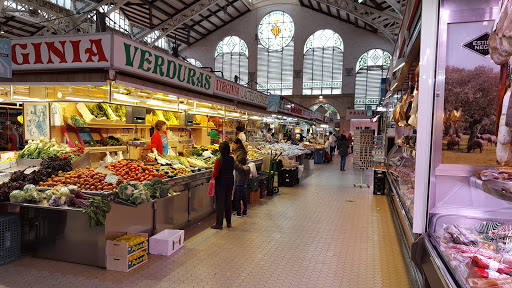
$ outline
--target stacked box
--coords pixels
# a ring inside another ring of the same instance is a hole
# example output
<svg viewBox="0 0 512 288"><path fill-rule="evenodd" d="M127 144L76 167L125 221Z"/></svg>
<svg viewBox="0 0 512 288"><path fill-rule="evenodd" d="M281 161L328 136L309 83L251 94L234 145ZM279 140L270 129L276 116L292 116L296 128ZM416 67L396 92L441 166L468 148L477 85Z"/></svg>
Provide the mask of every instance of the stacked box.
<svg viewBox="0 0 512 288"><path fill-rule="evenodd" d="M262 176L258 176L258 181L260 192L260 198L264 198L266 194L267 190L268 183L267 182L267 177Z"/></svg>
<svg viewBox="0 0 512 288"><path fill-rule="evenodd" d="M20 257L21 235L20 228L20 220L18 214L0 214L0 265L6 264L18 260Z"/></svg>
<svg viewBox="0 0 512 288"><path fill-rule="evenodd" d="M144 240L138 242L132 245L127 242L123 242L112 240L107 240L106 247L106 269L109 270L124 272L128 272L140 266L148 260L148 233L120 233L115 236L129 235L144 236ZM130 259L134 255L138 255L136 258Z"/></svg>
<svg viewBox="0 0 512 288"><path fill-rule="evenodd" d="M259 201L260 197L260 192L259 187L256 191L252 192L251 191L248 200L249 198L249 204L254 204Z"/></svg>
<svg viewBox="0 0 512 288"><path fill-rule="evenodd" d="M286 187L292 187L298 184L299 182L298 172L298 168L293 168L295 169L283 169L282 172L282 185Z"/></svg>

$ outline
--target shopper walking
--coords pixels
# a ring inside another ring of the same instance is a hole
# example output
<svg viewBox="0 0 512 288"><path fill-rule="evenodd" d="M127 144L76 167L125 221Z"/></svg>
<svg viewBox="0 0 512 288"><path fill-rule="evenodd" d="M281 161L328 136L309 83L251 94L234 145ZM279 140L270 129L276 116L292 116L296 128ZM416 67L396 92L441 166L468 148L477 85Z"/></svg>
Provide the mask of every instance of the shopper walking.
<svg viewBox="0 0 512 288"><path fill-rule="evenodd" d="M235 161L238 161L239 158L247 158L247 151L241 139L237 138L236 138L233 143L234 144L233 149L233 153Z"/></svg>
<svg viewBox="0 0 512 288"><path fill-rule="evenodd" d="M154 124L155 132L151 138L151 150L156 153L157 152L160 154L165 155L169 154L168 153L168 141L166 133L167 133L167 123L161 120L159 120Z"/></svg>
<svg viewBox="0 0 512 288"><path fill-rule="evenodd" d="M215 161L213 174L211 179L215 181L216 217L216 224L211 226L212 229L223 229L223 219L226 218L227 228L231 228L231 210L232 192L234 184L234 178L233 174L234 168L234 158L230 154L230 147L228 142L224 141L219 146L220 158Z"/></svg>
<svg viewBox="0 0 512 288"><path fill-rule="evenodd" d="M324 141L324 147L325 151L324 162L327 163L331 162L332 159L330 153L330 144L329 137L325 137Z"/></svg>
<svg viewBox="0 0 512 288"><path fill-rule="evenodd" d="M334 136L332 131L330 132L329 133L330 149L330 154L332 159L334 156L334 155L336 148L336 144L337 140L335 136Z"/></svg>
<svg viewBox="0 0 512 288"><path fill-rule="evenodd" d="M349 153L349 150L350 146L347 137L343 134L342 133L337 144L338 152L341 158L340 165L340 171L345 171L345 169L346 159Z"/></svg>
<svg viewBox="0 0 512 288"><path fill-rule="evenodd" d="M236 159L235 170L235 183L236 201L236 205L237 211L234 216L238 217L247 216L247 185L250 175L250 169L247 165L247 157L241 157ZM242 212L241 205L241 201L243 206L243 210Z"/></svg>

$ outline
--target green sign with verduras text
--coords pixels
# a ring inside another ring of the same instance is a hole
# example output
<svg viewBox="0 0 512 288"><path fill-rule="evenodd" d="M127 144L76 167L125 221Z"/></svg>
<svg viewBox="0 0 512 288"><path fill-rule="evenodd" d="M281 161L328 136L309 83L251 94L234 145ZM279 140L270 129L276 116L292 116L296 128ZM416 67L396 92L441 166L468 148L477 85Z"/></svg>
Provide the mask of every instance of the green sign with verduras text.
<svg viewBox="0 0 512 288"><path fill-rule="evenodd" d="M134 42L120 37L115 36L114 41L114 68L131 72L160 81L174 84L178 87L186 88L210 94L213 94L213 88L215 75L207 72L195 66Z"/></svg>

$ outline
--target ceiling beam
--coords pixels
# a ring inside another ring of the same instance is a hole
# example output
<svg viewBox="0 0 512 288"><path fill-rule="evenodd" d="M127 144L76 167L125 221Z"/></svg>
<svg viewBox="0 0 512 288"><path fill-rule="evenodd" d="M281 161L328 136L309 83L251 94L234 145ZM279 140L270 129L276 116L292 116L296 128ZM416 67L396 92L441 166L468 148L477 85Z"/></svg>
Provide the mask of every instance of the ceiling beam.
<svg viewBox="0 0 512 288"><path fill-rule="evenodd" d="M193 19L190 19L190 21L195 25L193 26L198 26L205 31L207 32L205 33L211 33L211 30L208 29L198 22Z"/></svg>
<svg viewBox="0 0 512 288"><path fill-rule="evenodd" d="M233 2L227 1L228 4L236 11L237 11L237 13L241 14L242 12L235 6Z"/></svg>
<svg viewBox="0 0 512 288"><path fill-rule="evenodd" d="M191 18L205 11L210 7L221 1L222 0L201 0L171 18L156 26L155 28L145 32L138 36L137 39L143 39L143 38L156 30L160 30L165 29L165 33L161 33L161 35L150 44L151 46L159 40L164 37L175 29L180 25L183 24Z"/></svg>
<svg viewBox="0 0 512 288"><path fill-rule="evenodd" d="M369 24L376 28L387 37L390 41L394 43L396 36L397 29L401 22L401 15L386 11L380 11L374 8L363 5L357 3L352 0L316 0L317 2L325 4L335 8L343 10L352 15L360 20ZM383 26L381 22L389 19L393 20L395 24L390 27Z"/></svg>
<svg viewBox="0 0 512 288"><path fill-rule="evenodd" d="M108 16L117 10L121 8L124 4L128 2L130 0L120 0L113 6L106 11L106 16Z"/></svg>
<svg viewBox="0 0 512 288"><path fill-rule="evenodd" d="M177 12L180 10L169 3L167 2L169 1L159 1L159 3L163 3L165 5L169 8Z"/></svg>
<svg viewBox="0 0 512 288"><path fill-rule="evenodd" d="M387 2L396 12L397 13L402 17L404 16L401 13L400 6L397 2L396 0L385 0L385 2Z"/></svg>
<svg viewBox="0 0 512 288"><path fill-rule="evenodd" d="M219 16L218 15L217 13L219 12L214 12L209 9L206 10L210 13L210 14L216 18L224 24L225 24L228 22L226 21ZM223 10L218 10L221 11Z"/></svg>

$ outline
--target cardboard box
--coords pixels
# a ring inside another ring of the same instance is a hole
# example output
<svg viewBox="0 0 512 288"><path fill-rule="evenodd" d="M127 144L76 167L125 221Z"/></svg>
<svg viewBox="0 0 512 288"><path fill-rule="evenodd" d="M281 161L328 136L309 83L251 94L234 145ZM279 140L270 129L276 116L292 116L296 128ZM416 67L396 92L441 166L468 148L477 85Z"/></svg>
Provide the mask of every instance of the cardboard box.
<svg viewBox="0 0 512 288"><path fill-rule="evenodd" d="M134 259L130 260L128 256L122 257L107 255L106 260L106 269L109 270L123 272L128 272L140 266L148 260L148 248L143 249L145 253L138 257Z"/></svg>
<svg viewBox="0 0 512 288"><path fill-rule="evenodd" d="M115 233L115 239L124 235L132 235L141 236L146 239L135 244L130 246L129 243L112 240L106 240L106 255L109 256L124 257L128 257L133 254L148 247L148 233L128 233L122 232L124 233Z"/></svg>
<svg viewBox="0 0 512 288"><path fill-rule="evenodd" d="M149 248L150 254L169 256L179 249L184 246L184 230L180 230L166 229L157 234L153 236L149 239Z"/></svg>

